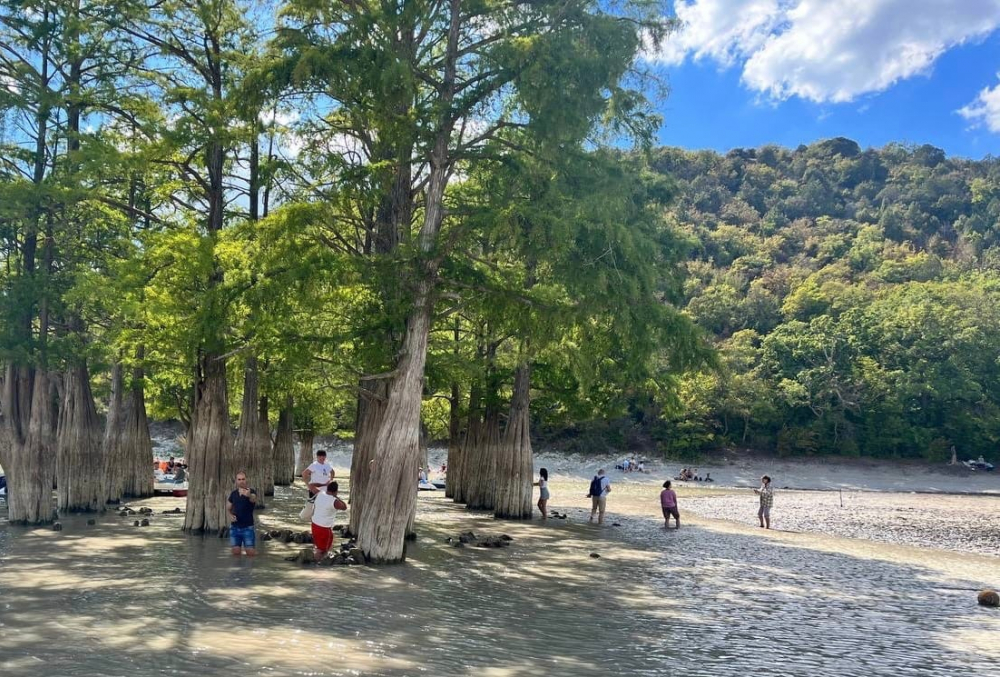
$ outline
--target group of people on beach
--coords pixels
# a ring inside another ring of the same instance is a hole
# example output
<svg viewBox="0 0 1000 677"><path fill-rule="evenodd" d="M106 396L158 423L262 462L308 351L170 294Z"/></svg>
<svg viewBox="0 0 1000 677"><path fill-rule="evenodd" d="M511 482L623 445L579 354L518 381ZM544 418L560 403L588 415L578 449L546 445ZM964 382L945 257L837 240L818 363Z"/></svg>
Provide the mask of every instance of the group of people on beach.
<svg viewBox="0 0 1000 677"><path fill-rule="evenodd" d="M338 484L334 479L335 471L327 461L325 450L316 452L316 460L303 471L302 477L307 486L310 498L300 516L311 521L314 550L314 557L319 560L326 556L333 544L333 528L337 512L346 510L347 506L338 496ZM249 556L255 556L255 537L253 511L257 503L256 490L249 488L246 473L242 471L236 475L236 486L227 499L227 510L230 520L230 543L233 556L244 552ZM613 488L604 468L600 468L590 482L587 497L591 499L591 512L588 521L592 523L596 517L599 525L604 523L608 496ZM671 517L677 530L681 526L677 494L673 489L671 480L663 482L660 501L665 528L669 528ZM753 489L759 500L758 518L761 528L771 529L770 513L773 502L773 490L770 477L764 474L759 488ZM538 480L533 484L540 489L537 505L543 520L548 518L548 503L550 499L549 474L546 468L540 468Z"/></svg>

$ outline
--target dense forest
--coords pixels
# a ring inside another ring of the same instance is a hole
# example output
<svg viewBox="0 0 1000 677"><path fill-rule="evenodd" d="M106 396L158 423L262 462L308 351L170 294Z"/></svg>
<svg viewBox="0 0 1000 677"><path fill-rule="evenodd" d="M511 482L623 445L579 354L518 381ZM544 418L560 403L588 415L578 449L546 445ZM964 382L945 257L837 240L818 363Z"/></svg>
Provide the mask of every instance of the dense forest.
<svg viewBox="0 0 1000 677"><path fill-rule="evenodd" d="M682 306L716 341L721 368L683 377L675 401L663 402L662 417L646 426L664 448L675 453L739 446L773 450L783 454L830 454L947 459L953 445L960 456L994 455L1000 434L1000 162L990 158L980 161L951 158L935 147L894 145L864 151L852 140L836 138L791 150L770 146L721 154L661 148L653 153L651 167L677 184L669 218L691 243Z"/></svg>

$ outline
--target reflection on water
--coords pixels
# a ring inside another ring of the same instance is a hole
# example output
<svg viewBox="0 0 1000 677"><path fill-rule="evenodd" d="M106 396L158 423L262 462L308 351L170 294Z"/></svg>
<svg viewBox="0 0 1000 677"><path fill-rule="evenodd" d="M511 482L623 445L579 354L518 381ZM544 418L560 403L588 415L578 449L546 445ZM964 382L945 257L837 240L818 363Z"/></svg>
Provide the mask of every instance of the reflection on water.
<svg viewBox="0 0 1000 677"><path fill-rule="evenodd" d="M610 518L623 526L598 528L581 524L584 500L578 487L553 485L554 506L571 514L566 522L502 523L465 512L440 496L421 496L420 535L405 565L380 569L299 567L282 561L299 546L265 543L257 560L232 559L223 540L182 535L180 516L157 515L145 530L110 512L89 528L82 517L66 519L64 532L0 527L0 675L204 675L235 671L252 675L833 675L989 675L1000 655L1000 613L976 607L973 588L1000 583L1000 560L796 534L767 534L727 523L696 520L675 534L641 513L655 498L655 488L621 488L611 496ZM513 546L504 550L451 549L443 538L465 528L514 536ZM269 528L291 524L302 490L282 490L261 519ZM179 503L174 498L144 502L160 511Z"/></svg>

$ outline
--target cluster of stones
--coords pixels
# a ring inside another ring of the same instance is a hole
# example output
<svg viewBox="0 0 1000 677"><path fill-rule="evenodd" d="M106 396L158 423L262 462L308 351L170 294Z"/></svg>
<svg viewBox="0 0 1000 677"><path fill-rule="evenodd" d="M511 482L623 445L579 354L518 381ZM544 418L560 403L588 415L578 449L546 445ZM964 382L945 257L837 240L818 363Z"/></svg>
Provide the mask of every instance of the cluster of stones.
<svg viewBox="0 0 1000 677"><path fill-rule="evenodd" d="M503 534L498 536L492 535L487 535L477 536L473 531L467 531L459 534L457 538L447 537L446 542L457 548L463 548L467 545L484 548L499 548L509 546L513 539L509 535Z"/></svg>
<svg viewBox="0 0 1000 677"><path fill-rule="evenodd" d="M308 531L296 532L289 529L280 530L275 529L268 531L262 531L260 538L261 541L269 541L273 540L285 543L293 543L301 544L313 542L312 534Z"/></svg>

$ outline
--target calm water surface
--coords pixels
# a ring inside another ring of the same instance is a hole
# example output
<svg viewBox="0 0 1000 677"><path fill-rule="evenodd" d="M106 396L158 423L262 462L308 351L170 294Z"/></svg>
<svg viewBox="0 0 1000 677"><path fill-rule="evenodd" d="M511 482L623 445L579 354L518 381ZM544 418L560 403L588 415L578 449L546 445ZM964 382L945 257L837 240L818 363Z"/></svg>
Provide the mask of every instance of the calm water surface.
<svg viewBox="0 0 1000 677"><path fill-rule="evenodd" d="M150 528L138 528L111 512L89 527L83 517L65 519L62 533L0 526L0 675L293 675L808 675L1000 675L1000 612L975 605L975 588L1000 585L1000 559L790 533L768 533L731 523L694 520L677 533L660 530L660 520L647 517L656 488L623 487L611 496L609 524L601 529L583 524L581 488L553 483L553 504L570 515L565 522L511 524L468 513L442 497L420 496L419 539L404 565L379 569L299 567L281 559L302 546L265 543L256 561L232 559L223 540L187 536L178 531L183 517L156 514ZM452 549L443 539L466 528L514 536L513 546L504 550ZM292 524L302 490L281 490L260 520L268 529ZM174 498L134 503L162 509L184 504Z"/></svg>

